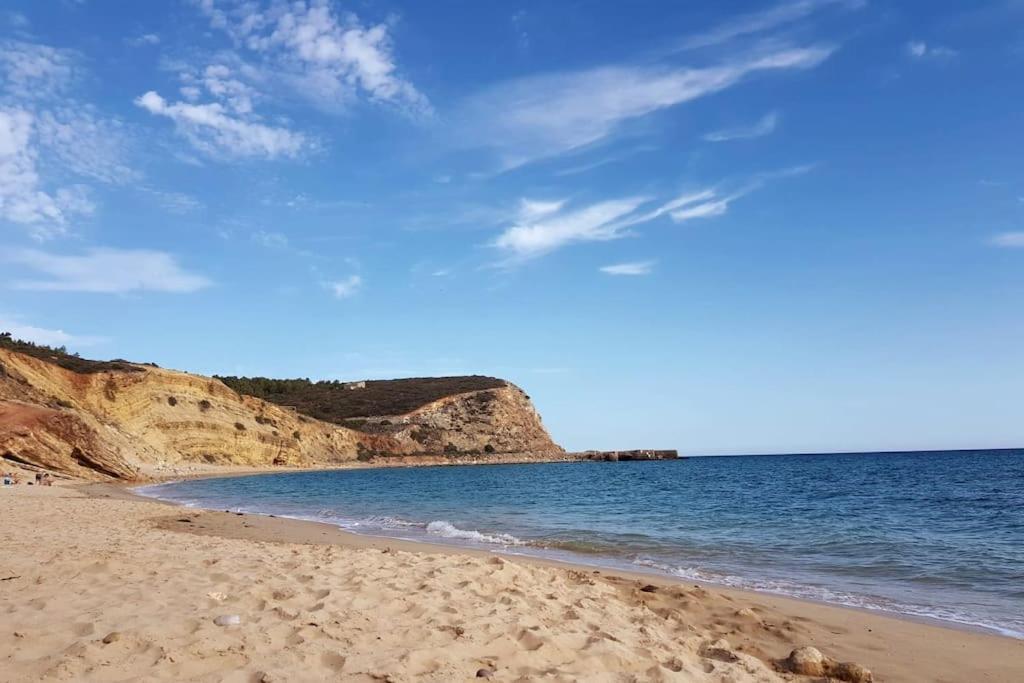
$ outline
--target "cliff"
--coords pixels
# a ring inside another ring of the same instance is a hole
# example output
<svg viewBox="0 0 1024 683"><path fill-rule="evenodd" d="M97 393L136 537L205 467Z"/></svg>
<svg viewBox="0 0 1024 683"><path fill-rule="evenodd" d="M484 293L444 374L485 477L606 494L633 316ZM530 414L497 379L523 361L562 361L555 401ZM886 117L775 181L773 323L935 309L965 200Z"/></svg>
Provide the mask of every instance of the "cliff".
<svg viewBox="0 0 1024 683"><path fill-rule="evenodd" d="M425 396L432 399L400 414L372 415L347 425L322 421L292 408L238 393L218 379L120 361L100 363L62 354L41 352L40 347L11 349L9 344L0 347L0 457L85 478L139 478L140 472L191 464L317 467L396 456L474 455L481 456L522 453L540 457L562 451L550 438L528 398L518 387L499 380L486 388L435 397L436 391ZM466 386L456 381L448 386Z"/></svg>

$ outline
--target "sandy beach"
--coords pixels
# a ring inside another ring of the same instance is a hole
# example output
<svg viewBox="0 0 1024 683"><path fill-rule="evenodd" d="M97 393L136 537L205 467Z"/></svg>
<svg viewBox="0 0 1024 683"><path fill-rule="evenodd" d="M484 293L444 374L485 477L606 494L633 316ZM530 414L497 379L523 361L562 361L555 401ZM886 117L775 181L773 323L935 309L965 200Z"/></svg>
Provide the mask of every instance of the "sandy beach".
<svg viewBox="0 0 1024 683"><path fill-rule="evenodd" d="M63 483L52 488L17 486L0 489L0 680L393 681L512 680L599 681L734 681L820 680L789 674L776 662L798 646L812 646L836 661L852 661L871 670L876 681L1018 681L1024 671L1024 641L913 622L872 613L638 575L611 574L587 568L352 535L326 525L250 515L200 511L139 499L118 486Z"/></svg>

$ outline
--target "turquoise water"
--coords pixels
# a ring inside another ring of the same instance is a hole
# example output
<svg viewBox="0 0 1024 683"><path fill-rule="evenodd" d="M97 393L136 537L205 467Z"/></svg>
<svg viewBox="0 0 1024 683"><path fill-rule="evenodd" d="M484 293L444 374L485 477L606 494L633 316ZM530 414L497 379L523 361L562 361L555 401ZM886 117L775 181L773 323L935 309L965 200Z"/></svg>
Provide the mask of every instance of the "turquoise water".
<svg viewBox="0 0 1024 683"><path fill-rule="evenodd" d="M609 567L641 569L692 579L847 605L938 619L1024 637L1024 450L888 454L753 456L650 462L429 467L295 473L188 481L142 488L141 493L194 506L279 515L325 522L359 533L546 556Z"/></svg>

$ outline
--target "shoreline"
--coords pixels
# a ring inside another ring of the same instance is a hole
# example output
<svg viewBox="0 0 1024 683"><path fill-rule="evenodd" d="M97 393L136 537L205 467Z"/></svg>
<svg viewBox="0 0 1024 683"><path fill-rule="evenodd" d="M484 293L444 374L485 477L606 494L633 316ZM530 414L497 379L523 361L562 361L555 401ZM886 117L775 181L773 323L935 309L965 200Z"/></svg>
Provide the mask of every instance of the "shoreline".
<svg viewBox="0 0 1024 683"><path fill-rule="evenodd" d="M344 680L472 680L477 669L492 671L494 679L610 680L749 681L812 680L778 673L778 660L806 644L839 661L853 661L874 671L876 681L1015 681L1024 666L1024 642L1001 636L936 626L870 612L632 572L607 571L521 556L357 535L326 524L259 515L205 511L140 496L121 483L61 485L52 488L19 486L0 494L0 533L4 548L0 570L0 597L8 607L0 620L0 680L149 678L251 681L338 677ZM222 614L240 615L241 625L222 627L212 622Z"/></svg>
<svg viewBox="0 0 1024 683"><path fill-rule="evenodd" d="M465 466L482 466L548 464L566 464L602 462L586 456L597 451L551 453L539 456L523 454L467 455L411 455L377 456L368 461L351 460L333 465L319 463L310 466L272 465L253 467L242 465L215 465L198 463L176 466L159 466L147 465L139 467L140 478L115 480L126 485L140 486L192 479L269 475L273 474L346 470ZM94 483L107 483L102 480ZM74 478L65 476L69 481ZM678 457L682 461L688 458Z"/></svg>
<svg viewBox="0 0 1024 683"><path fill-rule="evenodd" d="M564 568L591 571L596 569L607 574L625 575L631 581L659 581L671 585L692 585L738 595L748 599L767 598L845 610L953 631L1005 638L1024 643L1024 636L1015 635L995 627L945 620L938 617L853 605L748 588L743 588L702 580L685 578L653 567L645 570L642 566L629 568L596 562L587 562L585 557L561 559L538 554L518 553L496 544L495 548L481 548L437 541L407 539L350 530L330 522L259 512L238 512L188 506L182 503L136 493L136 488L173 483L182 479L139 484L114 483L127 497L144 501L152 501L184 509L246 517L280 520L280 524L295 528L282 529L284 537L278 536L278 528L272 533L273 539L290 538L309 539L329 528L330 543L352 547L366 547L377 548L390 545L411 552L464 554L476 557L500 556L508 559ZM237 475L223 473L195 476L188 479L231 478ZM262 474L279 474L283 472L248 472L237 476L258 476ZM218 529L222 534L235 531L228 522L225 528ZM247 536L233 538L266 539ZM408 467L429 467L429 465L411 465ZM175 528L184 531L197 531L187 528ZM109 484L87 484L88 487ZM325 471L351 468L331 468ZM565 551L569 556L578 554ZM511 463L492 463L498 465Z"/></svg>
<svg viewBox="0 0 1024 683"><path fill-rule="evenodd" d="M332 523L268 513L247 511L229 513L266 519L286 520L299 525L312 525L333 530L342 536L331 542L357 547L364 546L358 539L373 539L401 547L412 552L446 552L479 556L498 555L510 559L588 571L595 570L629 576L638 581L656 579L683 585L697 585L726 592L735 592L749 598L770 597L782 600L843 610L852 610L859 613L963 632L1006 638L1024 643L1024 636L999 627L889 610L841 603L771 591L730 585L711 581L680 576L653 567L646 569L641 566L628 568L608 563L586 561L586 557L570 551L564 551L568 558L547 557L540 553L515 552L496 544L494 548L481 548L438 540L414 539L353 531ZM109 484L118 487L130 497L157 502L190 510L202 510L208 512L221 512L217 509L194 507L179 502L135 492L139 488L169 484L187 480L263 476L294 472L317 472L360 469L385 469L395 467L409 467L456 466L464 463L427 464L421 464L316 468L305 469L283 468L272 471L250 470L205 473L141 483L118 482ZM502 462L481 464L495 465L532 463ZM554 462L587 462L571 460ZM305 538L307 534L299 532L299 536ZM88 486L103 486L107 484L94 484Z"/></svg>

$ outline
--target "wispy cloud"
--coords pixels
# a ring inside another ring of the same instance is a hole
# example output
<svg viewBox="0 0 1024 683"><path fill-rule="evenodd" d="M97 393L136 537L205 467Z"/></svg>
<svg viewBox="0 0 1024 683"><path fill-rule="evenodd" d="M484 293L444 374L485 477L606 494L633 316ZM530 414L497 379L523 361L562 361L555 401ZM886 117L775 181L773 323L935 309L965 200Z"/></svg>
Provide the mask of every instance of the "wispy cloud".
<svg viewBox="0 0 1024 683"><path fill-rule="evenodd" d="M510 253L520 260L540 256L572 243L613 240L622 237L625 226L621 219L632 213L648 199L641 197L630 197L621 199L599 202L579 209L551 212L537 216L523 210L514 225L508 228L494 241L493 246Z"/></svg>
<svg viewBox="0 0 1024 683"><path fill-rule="evenodd" d="M599 269L602 273L614 276L639 276L651 274L655 261L641 261L639 262L628 262L604 266Z"/></svg>
<svg viewBox="0 0 1024 683"><path fill-rule="evenodd" d="M3 90L6 96L22 100L35 100L55 97L67 91L77 74L78 56L73 51L60 49L45 45L23 41L9 40L0 42L0 76L3 80Z"/></svg>
<svg viewBox="0 0 1024 683"><path fill-rule="evenodd" d="M717 26L685 38L678 46L683 49L691 49L707 47L775 30L807 18L815 13L828 8L860 9L866 5L866 0L794 0L774 5L766 9L736 16Z"/></svg>
<svg viewBox="0 0 1024 683"><path fill-rule="evenodd" d="M370 208L372 204L364 200L336 198L324 198L312 196L303 192L281 196L272 195L261 198L260 203L266 206L282 207L291 209L321 211L325 210L354 209L361 209Z"/></svg>
<svg viewBox="0 0 1024 683"><path fill-rule="evenodd" d="M276 232L258 231L250 235L252 241L266 248L278 249L289 247L289 240L284 234Z"/></svg>
<svg viewBox="0 0 1024 683"><path fill-rule="evenodd" d="M22 30L27 28L31 25L29 19L23 14L13 11L0 11L0 22L3 22L11 28L18 30Z"/></svg>
<svg viewBox="0 0 1024 683"><path fill-rule="evenodd" d="M317 1L274 2L267 4L245 0L194 0L200 11L208 17L213 28L226 32L240 49L245 49L264 60L266 68L280 75L292 84L296 92L329 108L340 108L361 95L373 101L389 105L415 117L432 114L430 102L410 81L400 75L394 56L389 26L385 24L366 26L353 13L337 14L329 3Z"/></svg>
<svg viewBox="0 0 1024 683"><path fill-rule="evenodd" d="M811 170L813 165L803 165L757 175L731 190L713 187L686 192L668 200L641 196L635 196L597 202L581 207L570 206L567 200L521 200L518 214L490 245L506 253L508 258L498 265L510 266L541 256L574 243L613 241L631 235L630 229L666 216L676 224L725 215L733 202L761 188L769 181L803 174Z"/></svg>
<svg viewBox="0 0 1024 683"><path fill-rule="evenodd" d="M336 298L343 299L351 298L362 290L364 284L362 276L353 274L341 280L333 281L324 284L332 293Z"/></svg>
<svg viewBox="0 0 1024 683"><path fill-rule="evenodd" d="M121 185L138 179L142 175L129 166L126 160L129 154L127 147L133 134L120 119L103 117L91 106L72 103L40 112L36 118L35 129L39 144L53 154L63 167L85 178L108 184Z"/></svg>
<svg viewBox="0 0 1024 683"><path fill-rule="evenodd" d="M520 200L519 215L521 220L529 221L538 219L559 212L563 207L567 200L563 199L559 200L533 200L524 198Z"/></svg>
<svg viewBox="0 0 1024 683"><path fill-rule="evenodd" d="M946 60L954 58L958 55L957 51L947 47L939 45L931 45L923 41L915 41L908 42L905 46L905 50L908 56L916 60Z"/></svg>
<svg viewBox="0 0 1024 683"><path fill-rule="evenodd" d="M703 136L704 140L712 142L723 142L737 140L759 138L770 134L776 130L779 120L778 112L770 112L751 125L723 129L711 132Z"/></svg>
<svg viewBox="0 0 1024 683"><path fill-rule="evenodd" d="M149 91L135 100L136 105L155 115L167 117L175 123L177 130L199 150L212 157L230 159L253 158L275 159L283 157L294 158L313 146L312 141L303 134L283 127L273 127L248 118L245 113L231 112L221 103L193 104L182 102L170 103L154 91Z"/></svg>
<svg viewBox="0 0 1024 683"><path fill-rule="evenodd" d="M200 210L204 208L204 204L193 196L185 193L173 191L165 191L148 188L140 188L155 199L162 208L171 213L181 215L192 213Z"/></svg>
<svg viewBox="0 0 1024 683"><path fill-rule="evenodd" d="M174 64L181 82L179 102L152 89L136 99L136 104L150 113L173 120L176 130L204 155L219 160L268 159L294 159L319 148L317 137L267 115L266 107L290 108L297 97L330 111L344 111L353 103L367 100L388 106L414 117L428 117L433 111L428 99L400 74L393 53L390 28L386 23L366 27L353 12L337 13L332 4L320 0L264 3L246 0L192 0L214 29L226 33L236 48L220 52L204 64Z"/></svg>
<svg viewBox="0 0 1024 683"><path fill-rule="evenodd" d="M465 144L491 149L497 153L502 167L508 169L539 159L557 155L601 141L613 133L625 122L722 91L759 72L808 69L818 65L835 50L830 44L809 47L785 48L734 59L715 66L695 68L671 66L610 66L581 71L542 75L501 83L468 99L460 112L459 135L466 135Z"/></svg>
<svg viewBox="0 0 1024 683"><path fill-rule="evenodd" d="M48 239L65 232L67 222L72 216L92 213L95 207L88 198L87 190L80 186L66 186L51 190L44 189L37 167L38 150L32 143L34 117L29 111L0 107L0 219L29 226L31 235L38 239Z"/></svg>
<svg viewBox="0 0 1024 683"><path fill-rule="evenodd" d="M608 154L589 162L576 164L553 172L553 175L562 177L582 174L601 167L621 161L631 156L644 152L650 152L659 150L658 146L647 144L643 144L612 154Z"/></svg>
<svg viewBox="0 0 1024 683"><path fill-rule="evenodd" d="M160 35L153 33L146 33L135 37L126 39L127 44L134 47L151 46L159 45L161 41Z"/></svg>
<svg viewBox="0 0 1024 683"><path fill-rule="evenodd" d="M40 344L52 346L64 346L81 347L94 345L106 342L107 338L99 336L71 334L59 329L48 329L25 323L17 318L0 314L0 332L8 332L15 338Z"/></svg>
<svg viewBox="0 0 1024 683"><path fill-rule="evenodd" d="M1005 248L1024 248L1024 231L1015 231L1013 232L1007 232L996 234L989 239L989 244L996 247Z"/></svg>
<svg viewBox="0 0 1024 683"><path fill-rule="evenodd" d="M123 184L141 176L127 164L132 134L119 119L103 117L94 107L76 101L72 88L79 79L79 55L75 52L23 41L0 41L0 220L26 225L30 235L38 239L48 239L68 232L68 224L73 217L91 214L95 209L89 188L80 182L68 181L69 174L85 180L111 184ZM57 169L53 174L45 174L42 169Z"/></svg>
<svg viewBox="0 0 1024 683"><path fill-rule="evenodd" d="M730 196L720 197L715 196L709 200L690 202L669 212L670 216L675 223L683 222L695 219L724 215L728 210L730 203L744 194L737 193Z"/></svg>
<svg viewBox="0 0 1024 683"><path fill-rule="evenodd" d="M19 280L12 284L17 289L30 290L105 293L124 293L138 291L193 292L211 285L207 278L187 271L181 267L173 256L165 252L143 249L92 248L79 255L64 255L33 249L13 250L0 258L48 276L44 279Z"/></svg>

